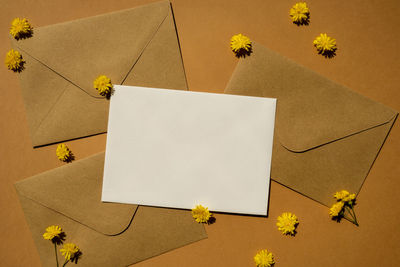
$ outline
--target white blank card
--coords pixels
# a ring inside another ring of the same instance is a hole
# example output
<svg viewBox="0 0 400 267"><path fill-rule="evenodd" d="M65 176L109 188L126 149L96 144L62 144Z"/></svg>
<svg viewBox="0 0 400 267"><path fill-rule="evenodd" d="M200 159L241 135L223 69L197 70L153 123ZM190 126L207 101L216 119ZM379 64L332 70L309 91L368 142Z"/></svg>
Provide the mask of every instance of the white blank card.
<svg viewBox="0 0 400 267"><path fill-rule="evenodd" d="M191 209L198 204L206 206L212 211L260 215L267 215L271 160L276 104L277 99L173 90L127 86L115 86L115 93L111 98L103 182L102 201L187 209Z"/></svg>

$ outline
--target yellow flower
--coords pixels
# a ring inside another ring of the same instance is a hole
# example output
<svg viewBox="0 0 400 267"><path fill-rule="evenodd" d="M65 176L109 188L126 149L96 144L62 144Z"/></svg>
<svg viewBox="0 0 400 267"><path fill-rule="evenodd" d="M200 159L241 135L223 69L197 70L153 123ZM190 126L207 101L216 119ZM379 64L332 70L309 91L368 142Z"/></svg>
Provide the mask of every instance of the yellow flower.
<svg viewBox="0 0 400 267"><path fill-rule="evenodd" d="M110 79L106 76L105 75L101 75L95 79L93 83L94 88L99 91L99 94L103 96L109 97L111 94L111 93L113 86Z"/></svg>
<svg viewBox="0 0 400 267"><path fill-rule="evenodd" d="M241 34L238 34L231 37L230 46L233 52L237 54L240 53L247 53L251 51L251 46L252 42L251 41L248 37Z"/></svg>
<svg viewBox="0 0 400 267"><path fill-rule="evenodd" d="M349 194L349 195L343 198L342 201L345 202L351 203L356 197L356 195L354 194Z"/></svg>
<svg viewBox="0 0 400 267"><path fill-rule="evenodd" d="M291 213L287 212L286 212L279 216L278 218L278 222L275 224L278 226L278 230L282 232L282 234L289 234L294 235L296 226L299 222L297 216Z"/></svg>
<svg viewBox="0 0 400 267"><path fill-rule="evenodd" d="M60 249L60 251L65 258L67 262L68 261L72 259L78 254L79 250L79 249L75 244L71 243L67 243L65 244L64 244L62 249Z"/></svg>
<svg viewBox="0 0 400 267"><path fill-rule="evenodd" d="M14 18L12 22L11 21L10 33L14 38L18 40L22 38L28 37L32 35L32 31L33 29L26 18L21 19L19 18Z"/></svg>
<svg viewBox="0 0 400 267"><path fill-rule="evenodd" d="M330 216L334 219L339 221L343 217L358 226L359 225L357 221L356 215L354 209L356 195L355 194L351 194L346 190L342 190L340 191L339 191L334 194L334 198L336 198L338 202L335 204L330 208ZM345 215L346 211L349 213L346 213L352 217L350 218Z"/></svg>
<svg viewBox="0 0 400 267"><path fill-rule="evenodd" d="M341 191L336 192L334 195L335 198L339 201L348 196L349 194L349 192L345 190L341 190Z"/></svg>
<svg viewBox="0 0 400 267"><path fill-rule="evenodd" d="M202 205L197 205L191 212L194 219L199 223L207 223L210 219L212 214L209 211L207 207L203 207Z"/></svg>
<svg viewBox="0 0 400 267"><path fill-rule="evenodd" d="M254 260L257 267L270 267L275 263L274 260L273 254L269 252L265 249L260 251L254 256Z"/></svg>
<svg viewBox="0 0 400 267"><path fill-rule="evenodd" d="M47 240L53 240L55 238L60 238L62 233L63 232L61 227L59 226L53 225L46 228L46 232L43 234L43 238Z"/></svg>
<svg viewBox="0 0 400 267"><path fill-rule="evenodd" d="M292 19L293 23L298 24L305 24L308 22L309 16L309 8L308 8L306 3L304 2L298 2L291 8L289 14Z"/></svg>
<svg viewBox="0 0 400 267"><path fill-rule="evenodd" d="M344 205L344 202L338 202L334 204L333 204L331 208L330 209L330 216L333 217L338 217L341 213L343 209Z"/></svg>
<svg viewBox="0 0 400 267"><path fill-rule="evenodd" d="M337 192L334 194L334 196L338 201L349 202L355 199L355 194L351 194L347 191L346 190L342 190Z"/></svg>
<svg viewBox="0 0 400 267"><path fill-rule="evenodd" d="M317 36L313 42L314 45L317 49L320 54L326 54L334 52L337 48L335 39L328 36L327 35L326 33L322 33L318 36Z"/></svg>
<svg viewBox="0 0 400 267"><path fill-rule="evenodd" d="M65 144L59 144L56 150L56 154L59 160L64 162L68 162L72 160L73 158L72 152L69 149Z"/></svg>
<svg viewBox="0 0 400 267"><path fill-rule="evenodd" d="M23 59L21 54L17 51L13 49L12 49L6 54L5 63L9 70L11 70L15 72L19 72L23 70L24 68L25 61Z"/></svg>

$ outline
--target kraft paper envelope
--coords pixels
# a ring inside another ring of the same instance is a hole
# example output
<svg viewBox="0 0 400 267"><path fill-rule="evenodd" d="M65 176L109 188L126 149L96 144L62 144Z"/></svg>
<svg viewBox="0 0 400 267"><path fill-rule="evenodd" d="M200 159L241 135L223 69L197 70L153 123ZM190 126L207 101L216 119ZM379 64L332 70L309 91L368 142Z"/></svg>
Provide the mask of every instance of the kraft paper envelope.
<svg viewBox="0 0 400 267"><path fill-rule="evenodd" d="M226 88L225 93L244 95L271 97L277 98L277 112L271 171L271 179L276 181L300 193L328 206L334 201L333 194L337 191L344 189L354 193L359 191L397 116L397 112L388 107L369 99L310 70L254 42L253 53L249 56L240 60Z"/></svg>
<svg viewBox="0 0 400 267"><path fill-rule="evenodd" d="M35 28L32 38L17 41L12 38L13 48L20 51L26 63L25 68L19 75L33 147L106 132L109 101L100 95L93 87L93 81L100 75L107 75L114 84L122 84L181 89L187 89L186 80L173 15L169 1L163 1L135 8L59 24Z"/></svg>
<svg viewBox="0 0 400 267"><path fill-rule="evenodd" d="M260 215L267 215L268 198L270 178L270 168L274 127L276 99L258 97L236 96L221 94L194 92L127 86L116 86L115 94L111 97L102 197L103 201L138 204L165 207L191 209L198 204L204 205L213 211Z"/></svg>
<svg viewBox="0 0 400 267"><path fill-rule="evenodd" d="M48 240L44 240L42 236L47 226L54 225L60 225L67 235L66 242L72 242L78 245L83 254L77 266L126 266L184 245L206 238L204 227L194 221L189 211L138 206L134 205L107 203L101 203L101 189L104 160L104 152L90 157L49 171L21 181L15 184L28 223L38 250L43 266L55 266L54 245Z"/></svg>

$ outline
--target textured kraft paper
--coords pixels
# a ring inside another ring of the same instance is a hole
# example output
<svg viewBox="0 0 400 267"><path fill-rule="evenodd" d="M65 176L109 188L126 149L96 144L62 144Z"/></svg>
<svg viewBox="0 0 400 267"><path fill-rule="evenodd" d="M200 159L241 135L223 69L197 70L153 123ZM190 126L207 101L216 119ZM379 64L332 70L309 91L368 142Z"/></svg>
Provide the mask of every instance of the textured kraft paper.
<svg viewBox="0 0 400 267"><path fill-rule="evenodd" d="M271 171L271 179L276 181L308 197L328 206L333 203L333 193L345 189L349 191L358 193L397 116L397 112L379 103L375 102L304 67L297 64L273 51L253 42L253 54L240 60L226 88L225 93L277 98L277 105L276 122Z"/></svg>
<svg viewBox="0 0 400 267"><path fill-rule="evenodd" d="M131 9L34 29L34 37L18 41L11 37L12 46L21 53L26 62L24 71L19 74L21 87L29 125L32 143L34 147L106 132L109 101L100 95L93 87L93 81L100 75L107 75L114 84L122 84L187 90L186 80L170 2L163 1Z"/></svg>
<svg viewBox="0 0 400 267"><path fill-rule="evenodd" d="M367 97L400 111L400 55L397 51L400 44L400 33L395 26L400 24L400 0L379 1L306 0L311 12L310 25L298 27L292 23L288 13L295 1L254 0L250 1L228 0L171 0L189 87L191 91L223 92L237 64L238 60L230 50L229 41L232 35L241 33L263 45ZM217 223L205 226L208 238L137 263L131 267L203 267L224 266L235 267L254 266L253 257L259 249L267 249L273 253L277 267L397 266L400 259L400 205L400 163L400 124L398 120L393 126L357 197L356 213L361 227L357 227L346 221L336 223L330 219L328 208L272 180L271 185L268 218L222 214L214 214ZM62 165L55 156L56 144L33 149L20 87L17 74L0 66L1 85L0 152L0 207L0 258L1 266L41 267L41 262L14 186L16 181ZM11 21L16 17L26 17L34 28L135 7L155 0L67 0L38 0L34 1L16 0L0 0L2 15L0 19L0 54L4 56L11 49L8 33ZM105 150L106 134L94 136L66 142L78 160ZM317 54L312 42L319 33L326 33L337 40L338 48L335 58L327 59ZM285 211L295 213L300 221L295 238L284 236L276 228L276 218ZM66 265L79 267L80 263Z"/></svg>
<svg viewBox="0 0 400 267"><path fill-rule="evenodd" d="M202 239L206 238L204 227L194 221L189 211L183 210L157 208L123 204L105 203L101 202L101 190L104 161L104 153L100 153L88 158L43 173L16 183L15 186L35 243L37 247L43 266L55 266L54 245L48 240L44 240L42 235L46 227L52 225L60 225L67 235L65 242L72 242L78 245L83 254L78 262L79 266L126 266Z"/></svg>

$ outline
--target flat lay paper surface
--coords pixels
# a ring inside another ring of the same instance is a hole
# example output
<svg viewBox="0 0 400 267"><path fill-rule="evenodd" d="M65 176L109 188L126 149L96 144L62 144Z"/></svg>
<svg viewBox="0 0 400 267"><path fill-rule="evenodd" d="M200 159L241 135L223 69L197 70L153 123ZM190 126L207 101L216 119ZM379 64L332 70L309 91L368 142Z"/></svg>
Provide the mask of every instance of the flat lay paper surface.
<svg viewBox="0 0 400 267"><path fill-rule="evenodd" d="M306 1L311 11L310 25L296 27L289 16L289 10L296 1L255 0L251 1L227 0L171 0L188 84L189 91L204 91L222 94L238 62L229 46L229 40L235 34L241 33L276 52L358 93L395 110L400 111L400 94L399 85L400 53L396 53L400 44L400 32L395 29L400 23L400 2L396 0L381 1L313 0ZM361 227L357 227L346 221L336 223L330 219L327 207L280 184L271 179L268 217L214 213L216 220L215 224L205 226L208 238L131 265L132 267L223 266L235 267L254 266L253 256L261 249L269 249L275 256L276 266L324 267L351 266L397 266L399 261L400 230L398 226L400 219L400 195L398 191L400 184L400 123L396 120L357 197L356 213ZM1 266L43 266L34 239L41 237L47 225L34 224L38 232L33 233L27 221L29 214L24 213L14 186L15 182L63 165L55 155L57 144L33 149L19 77L23 72L17 74L8 70L3 63L0 69L1 84L0 88L1 110L0 127L0 206L0 254ZM10 23L16 17L26 17L35 29L79 19L137 7L156 1L152 0L87 1L77 0L38 0L34 1L16 0L0 0L1 7L0 28L0 53L3 57L12 48L9 38ZM78 160L105 151L106 133L66 142ZM337 40L338 48L336 57L327 59L317 54L312 42L320 33L326 33ZM294 213L299 217L298 233L294 238L283 236L276 226L276 218L286 211ZM76 265L70 263L65 266L78 266L85 261L83 253L82 261ZM162 85L140 84L141 86L168 87ZM54 260L54 251L50 251L48 260ZM95 254L100 256L106 251L99 249ZM154 226L169 222L156 221ZM29 71L30 60L26 65L25 71ZM151 64L147 71L159 65Z"/></svg>
<svg viewBox="0 0 400 267"><path fill-rule="evenodd" d="M100 75L105 75L111 79L112 83L180 89L187 90L186 80L171 8L169 1L162 1L130 9L43 27L35 28L35 38L17 41L11 38L12 46L21 52L27 62L26 69L19 76L29 124L32 143L34 147L92 135L106 132L109 101L93 88L93 81ZM101 32L93 29L101 29Z"/></svg>
<svg viewBox="0 0 400 267"><path fill-rule="evenodd" d="M304 67L253 41L253 52L251 56L240 60L225 91L225 93L256 96L273 97L278 99L277 109L276 134L272 164L271 177L276 181L302 194L328 206L335 201L332 197L332 193L345 188L353 192L358 193L396 118L397 112L379 103L375 102Z"/></svg>
<svg viewBox="0 0 400 267"><path fill-rule="evenodd" d="M211 211L261 215L267 215L270 166L274 127L276 100L271 98L249 97L137 87L115 86L115 94L111 97L102 197L103 201L188 209L192 209L197 204L206 205Z"/></svg>
<svg viewBox="0 0 400 267"><path fill-rule="evenodd" d="M125 266L205 238L206 234L203 226L194 222L189 211L155 208L113 203L104 203L100 202L102 178L104 162L104 152L95 155L29 178L19 182L15 185L31 231L41 257L43 266L54 266L54 249L51 242L42 238L43 226L60 225L67 234L67 241L78 244L83 253L82 258L78 262L79 266ZM101 249L102 253L98 253Z"/></svg>

